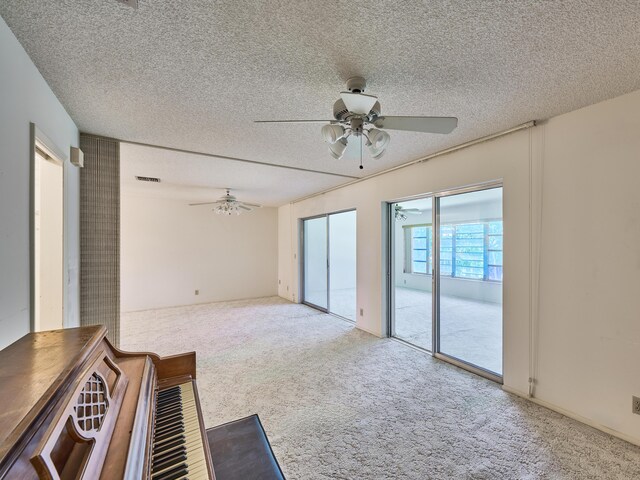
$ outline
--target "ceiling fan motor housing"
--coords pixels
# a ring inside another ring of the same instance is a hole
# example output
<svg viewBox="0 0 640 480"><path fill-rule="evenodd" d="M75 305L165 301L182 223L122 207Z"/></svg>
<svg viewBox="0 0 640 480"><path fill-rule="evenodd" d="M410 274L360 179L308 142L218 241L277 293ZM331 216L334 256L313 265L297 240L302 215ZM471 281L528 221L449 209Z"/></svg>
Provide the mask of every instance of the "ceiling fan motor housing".
<svg viewBox="0 0 640 480"><path fill-rule="evenodd" d="M366 81L363 77L357 76L353 76L355 77L350 77L347 81L347 88L350 92L355 93L364 93L366 86Z"/></svg>
<svg viewBox="0 0 640 480"><path fill-rule="evenodd" d="M347 108L343 100L339 99L333 104L333 112L334 118L340 122L348 122L353 115ZM380 104L377 100L367 116L363 120L367 123L373 123L377 117L381 115L381 108Z"/></svg>

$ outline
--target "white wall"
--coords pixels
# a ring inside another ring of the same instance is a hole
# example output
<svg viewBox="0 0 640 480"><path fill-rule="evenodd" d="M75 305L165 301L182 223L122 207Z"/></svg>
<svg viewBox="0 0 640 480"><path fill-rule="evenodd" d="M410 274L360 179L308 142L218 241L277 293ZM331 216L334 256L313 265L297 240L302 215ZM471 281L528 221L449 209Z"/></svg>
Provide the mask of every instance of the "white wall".
<svg viewBox="0 0 640 480"><path fill-rule="evenodd" d="M630 94L554 118L539 127L515 133L346 187L280 209L281 234L294 240L279 247L290 263L281 262L280 279L291 288L287 298L298 290L297 263L293 259L298 247L295 231L297 218L353 207L358 209L358 307L364 309L364 316L358 318L357 327L384 336L384 278L383 247L384 219L381 206L384 201L503 178L504 260L504 389L526 395L531 366L537 382L535 393L537 400L568 414L640 444L640 417L631 413L631 394L640 395L640 378L635 367L640 363L640 191L637 184L640 176L640 90ZM539 341L533 345L534 359L530 366L530 318L535 320L539 311L539 322L533 324ZM540 270L538 297L538 258Z"/></svg>
<svg viewBox="0 0 640 480"><path fill-rule="evenodd" d="M537 396L599 424L640 439L640 416L631 414L631 395L640 396L640 375L637 368L640 362L640 90L636 92L552 119L540 129L544 159L543 210L540 236L541 247L540 316Z"/></svg>
<svg viewBox="0 0 640 480"><path fill-rule="evenodd" d="M59 329L64 327L64 306L63 302L64 292L63 278L64 260L64 207L63 166L48 160L36 154L35 183L35 207L34 270L35 281L34 285L35 295L34 310L35 315L34 330L39 331Z"/></svg>
<svg viewBox="0 0 640 480"><path fill-rule="evenodd" d="M79 146L78 130L72 119L66 112L4 21L0 17L0 273L0 349L29 332L30 328L30 235L29 214L30 186L30 122L34 123L62 152L69 152L70 146ZM78 264L79 260L79 171L65 160L65 281L66 285L65 306L65 326L75 326L79 324Z"/></svg>
<svg viewBox="0 0 640 480"><path fill-rule="evenodd" d="M217 215L207 206L189 207L185 201L162 198L144 197L123 192L121 199L121 310L125 312L155 308L277 295L277 210L273 208L256 209L252 212L229 216ZM194 295L197 288L199 295Z"/></svg>

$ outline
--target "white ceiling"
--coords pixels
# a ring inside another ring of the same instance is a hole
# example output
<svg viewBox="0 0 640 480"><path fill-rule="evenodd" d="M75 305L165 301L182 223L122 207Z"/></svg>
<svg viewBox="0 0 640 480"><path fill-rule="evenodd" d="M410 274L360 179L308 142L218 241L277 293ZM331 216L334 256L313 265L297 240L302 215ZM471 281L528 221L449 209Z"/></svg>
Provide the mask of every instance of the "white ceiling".
<svg viewBox="0 0 640 480"><path fill-rule="evenodd" d="M140 0L137 11L114 0L1 0L0 13L82 131L133 141L354 176L369 174L534 119L543 119L640 88L640 8L637 1L605 0L552 2L535 0L510 1L371 1L367 2L278 0L272 1ZM369 82L368 92L379 96L384 115L450 115L459 117L459 128L447 136L393 131L388 152L381 160L366 159L364 172L352 157L337 161L328 155L317 125L259 125L251 122L259 119L330 118L332 106L351 75L363 75ZM264 168L259 189L282 191L272 195L255 193L255 201L281 202L349 179ZM233 174L231 166L225 181L229 186L246 185L247 196L256 183L244 183L245 173ZM184 157L169 184L184 181L183 169L202 160Z"/></svg>

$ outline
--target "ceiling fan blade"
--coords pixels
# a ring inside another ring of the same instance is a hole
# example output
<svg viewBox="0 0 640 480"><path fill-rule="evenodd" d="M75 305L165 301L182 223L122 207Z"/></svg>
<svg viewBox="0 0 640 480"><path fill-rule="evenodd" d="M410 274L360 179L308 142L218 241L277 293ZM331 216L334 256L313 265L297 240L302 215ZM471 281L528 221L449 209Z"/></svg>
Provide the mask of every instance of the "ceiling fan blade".
<svg viewBox="0 0 640 480"><path fill-rule="evenodd" d="M212 201L214 202L210 202L192 203L191 203L187 205L192 206L209 205L219 203L219 201Z"/></svg>
<svg viewBox="0 0 640 480"><path fill-rule="evenodd" d="M274 123L287 124L310 123L340 123L335 120L258 120L253 123Z"/></svg>
<svg viewBox="0 0 640 480"><path fill-rule="evenodd" d="M238 208L243 209L247 211L251 211L252 209L243 204L239 204L241 205L237 205Z"/></svg>
<svg viewBox="0 0 640 480"><path fill-rule="evenodd" d="M457 127L458 119L455 117L425 117L403 116L383 116L377 118L373 124L378 128L383 128L387 129L429 133L447 134L452 132Z"/></svg>
<svg viewBox="0 0 640 480"><path fill-rule="evenodd" d="M377 101L377 97L370 95L358 93L342 92L340 95L347 108L351 113L363 115L367 115L371 110Z"/></svg>
<svg viewBox="0 0 640 480"><path fill-rule="evenodd" d="M255 204L244 202L241 203L244 205L249 206L255 208L262 208L262 205Z"/></svg>

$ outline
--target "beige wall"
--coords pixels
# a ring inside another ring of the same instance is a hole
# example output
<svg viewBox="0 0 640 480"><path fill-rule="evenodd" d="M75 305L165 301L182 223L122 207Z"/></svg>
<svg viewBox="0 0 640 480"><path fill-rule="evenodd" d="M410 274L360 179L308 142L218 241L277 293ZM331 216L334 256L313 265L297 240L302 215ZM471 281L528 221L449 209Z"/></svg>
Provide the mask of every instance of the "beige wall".
<svg viewBox="0 0 640 480"><path fill-rule="evenodd" d="M640 444L640 416L631 414L631 395L640 395L640 376L634 366L640 363L640 189L636 186L640 173L640 91L636 92L549 120L546 124L484 143L280 208L280 266L281 296L298 300L297 219L331 211L357 207L358 229L357 303L364 312L356 326L377 335L385 335L385 283L383 202L502 178L504 186L504 388L526 396L529 375L536 376L536 398L552 407Z"/></svg>
<svg viewBox="0 0 640 480"><path fill-rule="evenodd" d="M216 215L208 206L189 207L186 201L139 196L123 193L121 200L121 312L155 308L277 295L277 209L263 208L237 216ZM197 288L199 295L194 295Z"/></svg>

